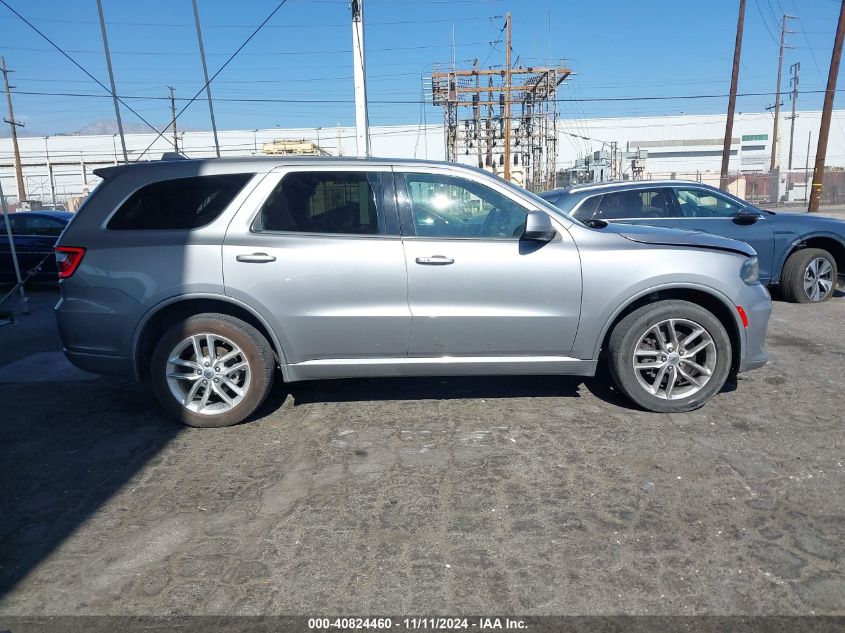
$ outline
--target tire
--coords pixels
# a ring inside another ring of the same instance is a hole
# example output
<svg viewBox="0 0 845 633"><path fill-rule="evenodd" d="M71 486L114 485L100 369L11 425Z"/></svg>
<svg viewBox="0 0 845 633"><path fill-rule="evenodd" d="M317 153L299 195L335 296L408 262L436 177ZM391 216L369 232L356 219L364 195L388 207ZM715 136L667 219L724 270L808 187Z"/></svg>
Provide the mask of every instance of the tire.
<svg viewBox="0 0 845 633"><path fill-rule="evenodd" d="M273 383L275 364L272 348L263 335L252 326L236 318L224 314L206 313L190 317L169 328L160 339L152 355L150 377L152 389L159 402L169 415L192 427L213 428L235 425L249 417L265 400Z"/></svg>
<svg viewBox="0 0 845 633"><path fill-rule="evenodd" d="M691 411L702 406L723 387L729 375L732 362L732 345L726 329L715 315L701 306L683 300L664 300L640 308L623 318L613 329L608 344L608 362L611 375L617 387L635 403L648 411L667 413ZM671 320L679 345L700 328L704 331L689 341L690 350L673 345L667 325ZM656 325L661 332L663 343L662 347L658 344L654 329ZM642 369L634 369L634 351L638 349L637 364ZM683 357L678 353L682 350L692 356ZM654 369L648 368L648 364L656 364ZM699 386L686 378L691 377Z"/></svg>
<svg viewBox="0 0 845 633"><path fill-rule="evenodd" d="M830 253L822 249L812 248L805 248L791 254L784 265L781 277L782 296L788 301L798 303L819 303L828 300L836 290L838 275L836 261ZM815 266L815 273L810 269Z"/></svg>

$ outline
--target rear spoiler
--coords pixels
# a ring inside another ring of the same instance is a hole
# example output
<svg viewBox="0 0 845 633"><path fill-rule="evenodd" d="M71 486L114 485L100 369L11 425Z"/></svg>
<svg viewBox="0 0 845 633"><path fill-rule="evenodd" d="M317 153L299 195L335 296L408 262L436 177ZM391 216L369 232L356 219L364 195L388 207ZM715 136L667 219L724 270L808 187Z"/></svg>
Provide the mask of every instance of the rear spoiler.
<svg viewBox="0 0 845 633"><path fill-rule="evenodd" d="M133 163L100 168L93 170L93 174L104 180L108 179L115 175L119 171L129 168ZM187 160L187 157L177 152L166 152L161 155L160 161Z"/></svg>

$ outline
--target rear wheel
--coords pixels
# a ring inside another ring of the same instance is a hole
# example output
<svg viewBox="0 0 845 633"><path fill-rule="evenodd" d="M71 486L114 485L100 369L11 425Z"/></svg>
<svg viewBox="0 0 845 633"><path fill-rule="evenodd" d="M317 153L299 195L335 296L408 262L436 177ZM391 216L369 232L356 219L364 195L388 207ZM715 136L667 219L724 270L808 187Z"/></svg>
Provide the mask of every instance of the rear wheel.
<svg viewBox="0 0 845 633"><path fill-rule="evenodd" d="M166 411L187 425L197 427L222 427L236 424L247 418L265 399L273 383L274 361L272 349L264 337L251 325L227 315L209 313L194 316L172 326L164 335L156 346L152 358L150 375L153 391Z"/></svg>
<svg viewBox="0 0 845 633"><path fill-rule="evenodd" d="M782 292L785 299L792 302L805 303L816 303L828 300L835 290L838 278L838 272L836 262L830 253L822 249L806 248L795 252L788 258L784 266L782 276Z"/></svg>
<svg viewBox="0 0 845 633"><path fill-rule="evenodd" d="M623 318L612 331L608 346L610 371L616 385L634 402L647 410L657 412L679 412L690 411L700 407L722 388L729 374L732 355L730 338L721 322L708 310L690 302L678 300L666 300L642 307Z"/></svg>

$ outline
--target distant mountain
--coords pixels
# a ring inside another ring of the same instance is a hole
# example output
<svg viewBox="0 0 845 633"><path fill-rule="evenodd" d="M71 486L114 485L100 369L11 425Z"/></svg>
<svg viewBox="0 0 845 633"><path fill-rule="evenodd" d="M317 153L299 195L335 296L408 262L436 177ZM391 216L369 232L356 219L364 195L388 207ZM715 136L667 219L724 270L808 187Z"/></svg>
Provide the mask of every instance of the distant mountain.
<svg viewBox="0 0 845 633"><path fill-rule="evenodd" d="M87 135L115 134L119 132L116 120L112 119L103 119L91 123L77 130L74 134ZM124 133L128 134L137 133L144 133L151 132L150 128L146 125L142 123L130 122L123 122Z"/></svg>

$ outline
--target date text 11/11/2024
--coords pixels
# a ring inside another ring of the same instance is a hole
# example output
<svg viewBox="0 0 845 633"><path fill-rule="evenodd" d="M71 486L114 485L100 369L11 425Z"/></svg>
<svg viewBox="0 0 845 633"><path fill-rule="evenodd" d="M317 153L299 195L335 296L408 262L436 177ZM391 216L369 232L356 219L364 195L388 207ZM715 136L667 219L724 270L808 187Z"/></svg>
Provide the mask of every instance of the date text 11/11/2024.
<svg viewBox="0 0 845 633"><path fill-rule="evenodd" d="M378 618L348 617L346 618L308 618L308 626L309 630L353 630L386 631L394 629L419 630L476 630L480 631L507 630L523 630L527 628L524 620L495 617L461 618L437 617L413 617L397 619L387 618Z"/></svg>

